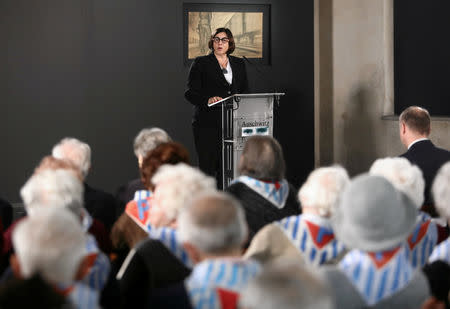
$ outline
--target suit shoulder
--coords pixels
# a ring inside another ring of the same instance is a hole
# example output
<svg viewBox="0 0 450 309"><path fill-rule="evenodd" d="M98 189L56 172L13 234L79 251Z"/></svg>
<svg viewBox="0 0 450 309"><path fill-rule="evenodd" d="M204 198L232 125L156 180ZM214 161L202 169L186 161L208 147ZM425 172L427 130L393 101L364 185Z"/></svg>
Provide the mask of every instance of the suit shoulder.
<svg viewBox="0 0 450 309"><path fill-rule="evenodd" d="M244 61L243 58L238 57L234 56L231 56L230 54L229 58L230 58L232 62L237 63L243 65L244 65Z"/></svg>

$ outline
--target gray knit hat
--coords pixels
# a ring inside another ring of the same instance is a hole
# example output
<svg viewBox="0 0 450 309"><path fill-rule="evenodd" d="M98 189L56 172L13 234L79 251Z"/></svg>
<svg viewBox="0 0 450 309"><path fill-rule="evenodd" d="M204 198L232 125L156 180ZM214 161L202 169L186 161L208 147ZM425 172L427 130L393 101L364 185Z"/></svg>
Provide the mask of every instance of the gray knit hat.
<svg viewBox="0 0 450 309"><path fill-rule="evenodd" d="M344 191L342 195L336 211L332 218L333 228L337 238L350 248L356 248L364 251L375 252L383 251L398 246L401 242L405 241L414 228L417 214L417 210L412 201L405 195L393 187L390 182L381 177L364 174L354 178Z"/></svg>

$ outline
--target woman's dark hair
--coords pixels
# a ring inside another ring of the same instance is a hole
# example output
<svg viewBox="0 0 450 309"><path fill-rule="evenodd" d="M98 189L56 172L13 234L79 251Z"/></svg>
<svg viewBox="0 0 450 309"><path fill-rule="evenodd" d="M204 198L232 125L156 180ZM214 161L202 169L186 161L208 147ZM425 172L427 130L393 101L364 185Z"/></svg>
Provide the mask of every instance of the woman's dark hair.
<svg viewBox="0 0 450 309"><path fill-rule="evenodd" d="M225 32L229 40L228 45L227 55L231 54L234 52L235 48L235 43L234 38L232 32L227 28L222 28L224 27L220 28L217 28L214 33L211 37L208 43L208 45L209 49L213 51L213 40L214 38L218 33Z"/></svg>
<svg viewBox="0 0 450 309"><path fill-rule="evenodd" d="M153 186L151 182L151 179L159 167L164 164L176 164L181 162L189 164L189 154L186 148L182 145L178 143L174 142L167 142L159 145L154 149L147 154L142 163L141 170L141 180L145 187L151 190Z"/></svg>

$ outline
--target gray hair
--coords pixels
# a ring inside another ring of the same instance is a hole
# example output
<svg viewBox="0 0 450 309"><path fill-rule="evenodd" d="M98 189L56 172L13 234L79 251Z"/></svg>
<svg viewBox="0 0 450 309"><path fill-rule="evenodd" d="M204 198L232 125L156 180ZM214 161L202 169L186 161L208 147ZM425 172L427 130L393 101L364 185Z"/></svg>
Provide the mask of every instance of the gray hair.
<svg viewBox="0 0 450 309"><path fill-rule="evenodd" d="M79 222L67 210L59 209L48 209L40 212L33 216L29 216L17 224L12 234L12 240L16 255L20 264L21 274L24 278L29 278L35 274L38 273L51 283L58 283L69 284L73 281L79 267L82 259L86 254L85 240L85 235Z"/></svg>
<svg viewBox="0 0 450 309"><path fill-rule="evenodd" d="M249 283L242 293L239 302L239 308L254 309L271 309L275 308L284 309L311 308L320 309L329 309L334 308L331 294L327 289L326 285L318 278L296 261L290 260L280 260L277 262L264 268L262 272Z"/></svg>
<svg viewBox="0 0 450 309"><path fill-rule="evenodd" d="M175 165L166 164L160 167L152 178L152 182L155 186L154 199L157 199L167 218L171 220L177 218L180 211L190 203L193 197L205 192L216 192L216 183L215 179L206 175L199 170L184 163L179 163Z"/></svg>
<svg viewBox="0 0 450 309"><path fill-rule="evenodd" d="M167 132L162 129L154 127L155 128L148 128L142 129L134 139L134 152L137 157L142 156L140 157L145 158L149 151L150 151L157 147L159 144L172 141Z"/></svg>
<svg viewBox="0 0 450 309"><path fill-rule="evenodd" d="M393 158L387 157L389 158L378 159L373 163L368 174L382 176L391 182L395 188L405 194L413 201L417 208L421 208L424 201L424 195L425 183L422 172L417 166L410 163L406 158L400 157Z"/></svg>
<svg viewBox="0 0 450 309"><path fill-rule="evenodd" d="M228 194L221 192L216 192L202 195L193 200L190 206L186 208L180 215L178 219L178 231L181 242L185 243L189 243L205 253L214 254L218 254L225 253L230 250L241 248L248 234L248 229L243 209L237 200Z"/></svg>
<svg viewBox="0 0 450 309"><path fill-rule="evenodd" d="M81 182L71 170L58 169L56 170L45 170L33 175L25 184L21 189L20 193L26 210L29 215L33 215L40 212L44 208L66 208L80 218L84 201L84 188Z"/></svg>
<svg viewBox="0 0 450 309"><path fill-rule="evenodd" d="M433 182L432 187L432 192L436 209L440 215L450 221L450 162L445 163L439 170Z"/></svg>
<svg viewBox="0 0 450 309"><path fill-rule="evenodd" d="M282 180L285 176L285 163L281 146L273 137L267 136L257 136L259 135L248 138L244 146L244 149L240 160L238 169L241 175L246 175L253 178L269 181L277 181Z"/></svg>
<svg viewBox="0 0 450 309"><path fill-rule="evenodd" d="M74 164L79 168L83 178L87 178L91 164L91 149L89 145L75 138L64 138L57 144L53 147L52 152L52 156L58 159L62 159L70 161Z"/></svg>
<svg viewBox="0 0 450 309"><path fill-rule="evenodd" d="M320 216L327 217L331 216L338 202L339 197L349 183L350 181L347 171L342 166L335 165L335 166L319 168L310 173L306 181L299 190L298 197L302 205L305 206L316 208Z"/></svg>

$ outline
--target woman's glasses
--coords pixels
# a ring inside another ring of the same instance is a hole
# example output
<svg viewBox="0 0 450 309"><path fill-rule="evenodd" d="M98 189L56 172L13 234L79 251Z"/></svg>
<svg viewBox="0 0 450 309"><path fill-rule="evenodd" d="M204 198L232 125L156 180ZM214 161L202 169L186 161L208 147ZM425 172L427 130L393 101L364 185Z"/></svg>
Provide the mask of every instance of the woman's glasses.
<svg viewBox="0 0 450 309"><path fill-rule="evenodd" d="M213 37L212 41L213 40L216 43L220 43L218 42L222 41L222 43L227 43L229 42L229 38L225 37L221 38L217 37Z"/></svg>

